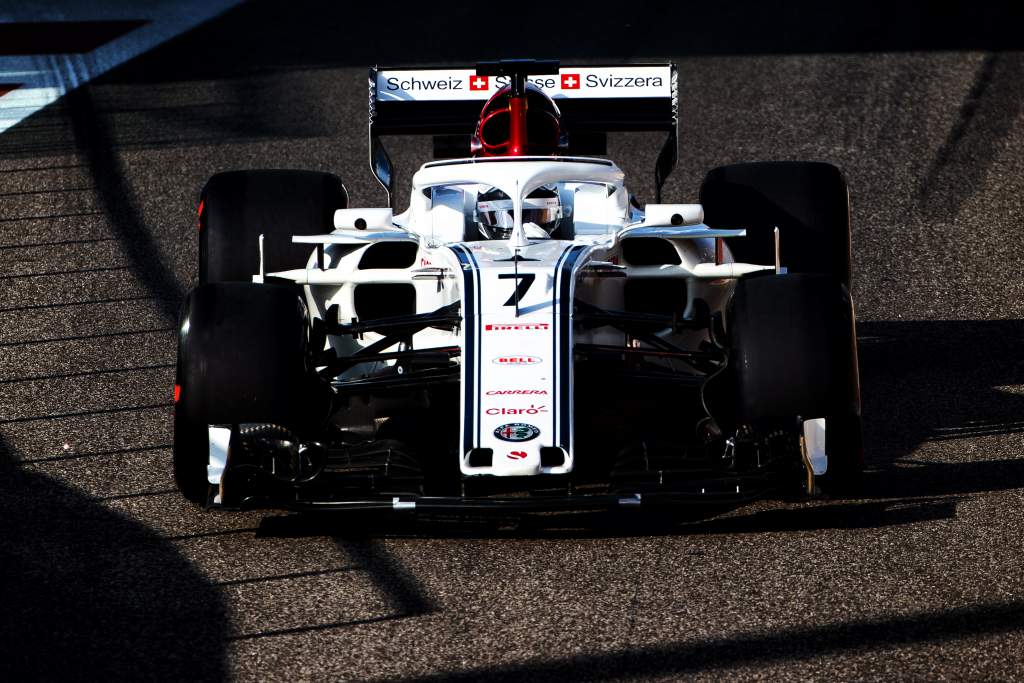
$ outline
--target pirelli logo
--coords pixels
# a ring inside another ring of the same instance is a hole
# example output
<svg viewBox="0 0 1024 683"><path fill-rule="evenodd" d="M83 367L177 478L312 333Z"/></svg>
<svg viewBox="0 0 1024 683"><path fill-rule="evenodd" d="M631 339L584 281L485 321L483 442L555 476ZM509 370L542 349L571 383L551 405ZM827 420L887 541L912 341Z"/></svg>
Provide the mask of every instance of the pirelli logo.
<svg viewBox="0 0 1024 683"><path fill-rule="evenodd" d="M509 324L485 324L485 331L519 331L542 330L548 330L551 326L547 323L513 323Z"/></svg>

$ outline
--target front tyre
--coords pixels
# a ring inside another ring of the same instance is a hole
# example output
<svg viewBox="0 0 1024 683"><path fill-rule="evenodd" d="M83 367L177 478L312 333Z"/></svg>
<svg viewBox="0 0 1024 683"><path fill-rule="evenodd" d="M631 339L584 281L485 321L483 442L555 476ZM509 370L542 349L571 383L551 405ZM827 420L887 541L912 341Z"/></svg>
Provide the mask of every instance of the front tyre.
<svg viewBox="0 0 1024 683"><path fill-rule="evenodd" d="M848 291L841 283L825 274L802 273L789 275L760 275L741 279L737 284L729 312L728 327L730 341L729 372L735 404L735 421L739 424L777 424L791 418L826 418L827 473L818 479L822 489L834 492L851 490L858 483L862 466L862 450L855 340L852 334L853 310Z"/></svg>
<svg viewBox="0 0 1024 683"><path fill-rule="evenodd" d="M332 393L328 385L316 376L309 360L309 319L305 304L291 287L245 283L218 283L201 285L190 292L183 303L179 333L175 391L173 469L178 488L186 499L203 506L208 500L210 488L206 470L209 456L208 429L209 425L237 425L241 423L272 423L301 434L313 433L323 425L330 413Z"/></svg>

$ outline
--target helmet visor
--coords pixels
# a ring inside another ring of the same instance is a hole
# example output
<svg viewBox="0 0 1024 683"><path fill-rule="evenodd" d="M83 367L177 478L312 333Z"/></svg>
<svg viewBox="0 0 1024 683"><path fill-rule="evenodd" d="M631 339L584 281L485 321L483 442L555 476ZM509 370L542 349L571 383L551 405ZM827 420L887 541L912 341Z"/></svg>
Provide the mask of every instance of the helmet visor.
<svg viewBox="0 0 1024 683"><path fill-rule="evenodd" d="M514 225L514 212L512 199L480 200L477 205L477 221L483 234L490 239L509 239ZM562 216L562 211L558 197L524 198L523 207L523 224L534 223L550 234L556 229Z"/></svg>

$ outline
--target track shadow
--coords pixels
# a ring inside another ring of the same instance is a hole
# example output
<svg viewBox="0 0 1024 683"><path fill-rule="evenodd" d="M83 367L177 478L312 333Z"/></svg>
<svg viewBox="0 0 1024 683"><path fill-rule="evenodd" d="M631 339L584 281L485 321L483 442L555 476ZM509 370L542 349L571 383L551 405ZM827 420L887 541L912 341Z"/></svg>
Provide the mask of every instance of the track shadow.
<svg viewBox="0 0 1024 683"><path fill-rule="evenodd" d="M767 634L749 635L639 647L593 655L566 656L505 665L476 667L461 671L449 671L427 676L391 680L414 681L593 681L671 677L727 670L743 666L760 666L797 661L815 662L824 657L846 654L864 654L872 651L923 643L942 644L964 639L1024 632L1024 601L1007 601L952 610L932 611L876 620L845 622L782 630Z"/></svg>
<svg viewBox="0 0 1024 683"><path fill-rule="evenodd" d="M9 450L0 437L0 634L0 680L220 680L226 677L224 642L229 624L219 591L168 541L142 525L45 476L25 471L13 462Z"/></svg>
<svg viewBox="0 0 1024 683"><path fill-rule="evenodd" d="M106 82L129 83L229 78L288 69L435 62L473 63L482 59L525 56L612 61L680 55L827 53L936 50L1006 50L1024 46L1024 35L1017 29L1024 21L1024 10L1019 3L896 3L873 0L840 4L801 0L784 3L687 3L637 2L620 12L580 11L563 24L552 16L550 4L532 1L517 3L514 10L524 23L511 42L497 37L493 29L461 21L460 12L381 11L379 5L352 3L326 4L304 0L281 4L266 0L243 4L104 77ZM546 26L540 30L527 30L526 25Z"/></svg>
<svg viewBox="0 0 1024 683"><path fill-rule="evenodd" d="M343 570L365 573L388 602L389 608L384 613L361 619L250 633L231 638L231 640L247 640L341 628L420 616L436 612L437 606L413 574L388 552L379 539L373 537L377 528L372 516L343 516L327 514L323 515L272 516L263 519L257 531L257 538L275 537L296 538L315 536L327 536L332 538L338 549L352 563Z"/></svg>
<svg viewBox="0 0 1024 683"><path fill-rule="evenodd" d="M543 514L493 514L445 515L420 513L415 515L372 512L326 513L267 517L261 522L259 534L269 536L302 537L344 533L350 535L357 528L359 543L369 543L371 538L433 538L533 540L584 539L749 533L775 533L889 527L955 517L957 500L953 498L910 499L877 501L808 501L780 508L756 509L746 512L741 508L662 508L623 511L617 510Z"/></svg>
<svg viewBox="0 0 1024 683"><path fill-rule="evenodd" d="M93 103L91 86L83 86L66 95L73 136L77 150L86 161L87 167L95 185L97 197L113 233L127 256L131 270L160 305L165 318L170 323L177 322L179 304L185 294L184 289L161 257L159 247L143 217L133 190L121 162L116 145L106 119L97 112Z"/></svg>
<svg viewBox="0 0 1024 683"><path fill-rule="evenodd" d="M971 321L868 322L859 324L861 373L868 472L864 494L871 497L930 497L1024 488L1024 458L981 459L955 452L959 438L977 443L980 437L1024 433L1024 356L1019 352L1024 340L1024 320ZM941 446L954 456L941 463L907 459L914 451L930 441L929 450Z"/></svg>

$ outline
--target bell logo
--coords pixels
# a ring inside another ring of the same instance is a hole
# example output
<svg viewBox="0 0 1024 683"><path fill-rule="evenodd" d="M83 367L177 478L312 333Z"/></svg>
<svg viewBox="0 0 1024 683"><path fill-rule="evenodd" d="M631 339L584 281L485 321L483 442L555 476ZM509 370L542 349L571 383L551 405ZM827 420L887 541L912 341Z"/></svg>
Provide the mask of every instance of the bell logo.
<svg viewBox="0 0 1024 683"><path fill-rule="evenodd" d="M561 74L561 89L580 89L580 81L579 74L571 73Z"/></svg>
<svg viewBox="0 0 1024 683"><path fill-rule="evenodd" d="M492 362L499 365L533 365L543 363L542 359L538 357L528 356L508 356L502 357L494 358Z"/></svg>
<svg viewBox="0 0 1024 683"><path fill-rule="evenodd" d="M469 76L469 89L472 91L486 91L489 87L489 76Z"/></svg>

